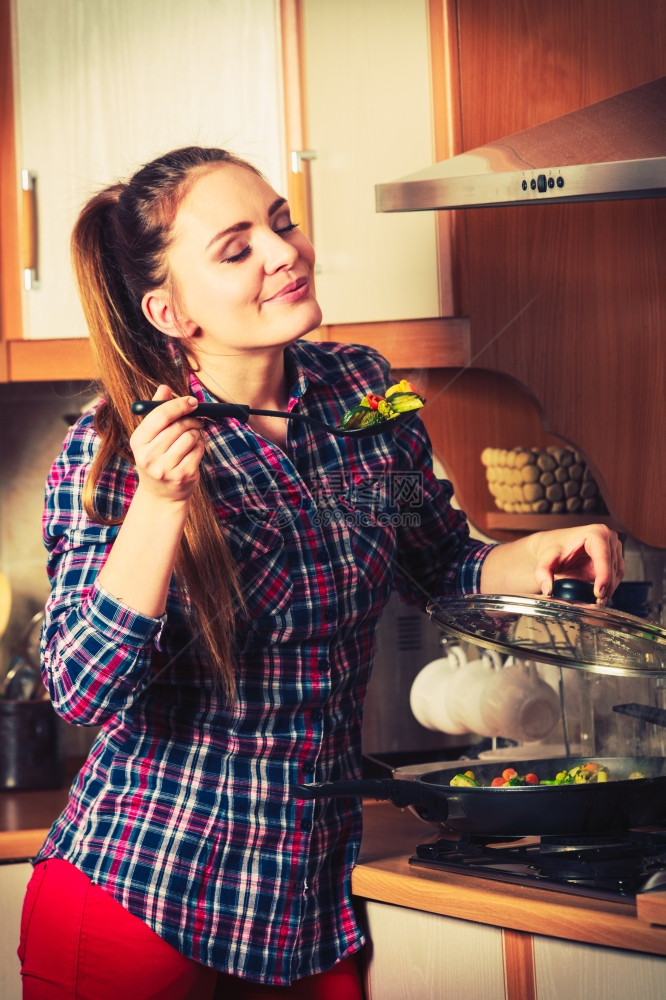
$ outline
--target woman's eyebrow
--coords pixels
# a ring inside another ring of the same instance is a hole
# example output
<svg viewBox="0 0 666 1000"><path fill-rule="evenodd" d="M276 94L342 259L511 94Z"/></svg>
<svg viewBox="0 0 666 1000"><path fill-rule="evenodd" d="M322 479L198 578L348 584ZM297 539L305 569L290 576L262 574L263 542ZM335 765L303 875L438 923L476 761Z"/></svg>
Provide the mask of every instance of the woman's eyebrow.
<svg viewBox="0 0 666 1000"><path fill-rule="evenodd" d="M280 197L273 202L269 208L268 213L269 216L273 215L277 211L284 205L286 204L286 198Z"/></svg>
<svg viewBox="0 0 666 1000"><path fill-rule="evenodd" d="M215 234L206 246L206 251L221 239L230 234L244 231L250 228L252 224L248 221L237 223ZM286 202L286 198L280 196L269 206L268 213L269 218L279 210Z"/></svg>

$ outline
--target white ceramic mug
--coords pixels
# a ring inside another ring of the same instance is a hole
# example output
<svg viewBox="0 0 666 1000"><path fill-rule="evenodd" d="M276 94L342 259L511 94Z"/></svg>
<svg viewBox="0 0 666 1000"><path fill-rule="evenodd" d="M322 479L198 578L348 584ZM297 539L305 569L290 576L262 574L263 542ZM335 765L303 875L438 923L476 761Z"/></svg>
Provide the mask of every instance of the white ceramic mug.
<svg viewBox="0 0 666 1000"><path fill-rule="evenodd" d="M479 659L468 661L464 650L457 645L449 647L448 655L426 665L414 680L410 694L410 706L415 717L424 727L456 735L475 733L482 736L494 735L486 731L481 711L481 702L485 688L497 670L501 670L501 659L496 653L484 650Z"/></svg>
<svg viewBox="0 0 666 1000"><path fill-rule="evenodd" d="M553 687L541 678L535 662L510 657L502 667L494 670L485 687L481 697L480 708L487 736L500 736L520 742L528 742L544 739L560 720L560 706L559 697Z"/></svg>
<svg viewBox="0 0 666 1000"><path fill-rule="evenodd" d="M447 655L430 662L422 669L413 681L410 693L410 705L412 713L419 723L426 728L456 735L465 733L469 731L459 719L452 717L448 710L448 686L452 678L465 669L468 659L460 646L449 646Z"/></svg>
<svg viewBox="0 0 666 1000"><path fill-rule="evenodd" d="M451 675L442 693L446 701L446 709L450 718L465 732L475 733L481 736L496 735L488 731L481 709L485 690L497 671L501 669L501 660L498 654L492 651L483 651L478 659L469 660L463 668Z"/></svg>

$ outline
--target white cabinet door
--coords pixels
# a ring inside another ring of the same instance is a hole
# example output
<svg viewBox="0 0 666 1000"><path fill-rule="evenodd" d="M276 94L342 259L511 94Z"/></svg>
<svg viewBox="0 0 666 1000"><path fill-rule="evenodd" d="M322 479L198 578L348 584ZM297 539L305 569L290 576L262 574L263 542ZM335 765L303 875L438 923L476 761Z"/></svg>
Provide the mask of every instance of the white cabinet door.
<svg viewBox="0 0 666 1000"><path fill-rule="evenodd" d="M535 936L534 947L536 990L538 1000L631 1000L662 1000L666 995L666 957L656 956Z"/></svg>
<svg viewBox="0 0 666 1000"><path fill-rule="evenodd" d="M21 913L26 887L32 873L32 865L27 863L0 864L0 904L2 908L2 935L0 935L0 996L5 1000L21 1000L21 986L20 967L17 955L19 939Z"/></svg>
<svg viewBox="0 0 666 1000"><path fill-rule="evenodd" d="M317 157L310 162L313 240L318 258L317 291L325 324L412 319L440 316L434 212L384 214L375 212L375 185L414 172L433 162L427 0L303 0L304 81L308 145Z"/></svg>
<svg viewBox="0 0 666 1000"><path fill-rule="evenodd" d="M366 902L365 907L367 925L371 941L368 975L369 1000L487 1000L503 1000L505 994L503 956L503 931L498 928L376 902Z"/></svg>
<svg viewBox="0 0 666 1000"><path fill-rule="evenodd" d="M19 166L37 174L40 288L25 293L24 337L35 339L85 336L85 331L69 265L69 237L78 210L94 191L132 173L140 164L177 146L196 144L223 146L251 160L279 191L284 189L281 67L276 0L185 0L14 0L14 28L17 95L17 143Z"/></svg>

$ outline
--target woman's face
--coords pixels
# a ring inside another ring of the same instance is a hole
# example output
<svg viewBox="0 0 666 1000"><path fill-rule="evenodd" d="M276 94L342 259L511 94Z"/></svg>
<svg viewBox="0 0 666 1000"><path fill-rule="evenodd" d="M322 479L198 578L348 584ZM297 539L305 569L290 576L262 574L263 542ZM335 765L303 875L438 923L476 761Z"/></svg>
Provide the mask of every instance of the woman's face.
<svg viewBox="0 0 666 1000"><path fill-rule="evenodd" d="M191 335L187 343L195 355L225 355L287 345L319 326L322 313L314 294L313 279L314 251L309 241L292 222L288 205L262 178L248 168L226 163L197 178L175 215L172 244L168 252L169 268L177 290L177 316L180 329Z"/></svg>

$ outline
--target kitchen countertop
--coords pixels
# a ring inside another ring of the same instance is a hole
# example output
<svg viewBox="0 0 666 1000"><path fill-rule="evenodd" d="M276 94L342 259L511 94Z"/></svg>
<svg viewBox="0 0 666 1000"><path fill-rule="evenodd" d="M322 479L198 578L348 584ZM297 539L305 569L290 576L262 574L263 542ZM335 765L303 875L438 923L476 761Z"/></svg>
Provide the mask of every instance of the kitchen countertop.
<svg viewBox="0 0 666 1000"><path fill-rule="evenodd" d="M0 791L0 862L24 860L31 858L36 854L45 838L52 821L55 819L67 802L67 789L42 791Z"/></svg>
<svg viewBox="0 0 666 1000"><path fill-rule="evenodd" d="M410 866L408 860L418 844L436 840L443 835L442 827L421 821L411 812L386 803L366 802L364 806L364 835L359 859L352 878L352 890L357 897L513 930L640 952L666 956L666 926L655 926L637 917L637 907L633 901L619 902L593 899L547 890L527 888L489 880ZM27 860L36 854L50 825L67 802L68 784L63 789L43 791L0 791L0 862ZM69 762L68 778L74 776L80 762Z"/></svg>
<svg viewBox="0 0 666 1000"><path fill-rule="evenodd" d="M34 857L40 848L53 821L67 804L70 784L85 758L68 758L65 764L65 780L62 788L43 790L0 790L0 862L24 860Z"/></svg>

